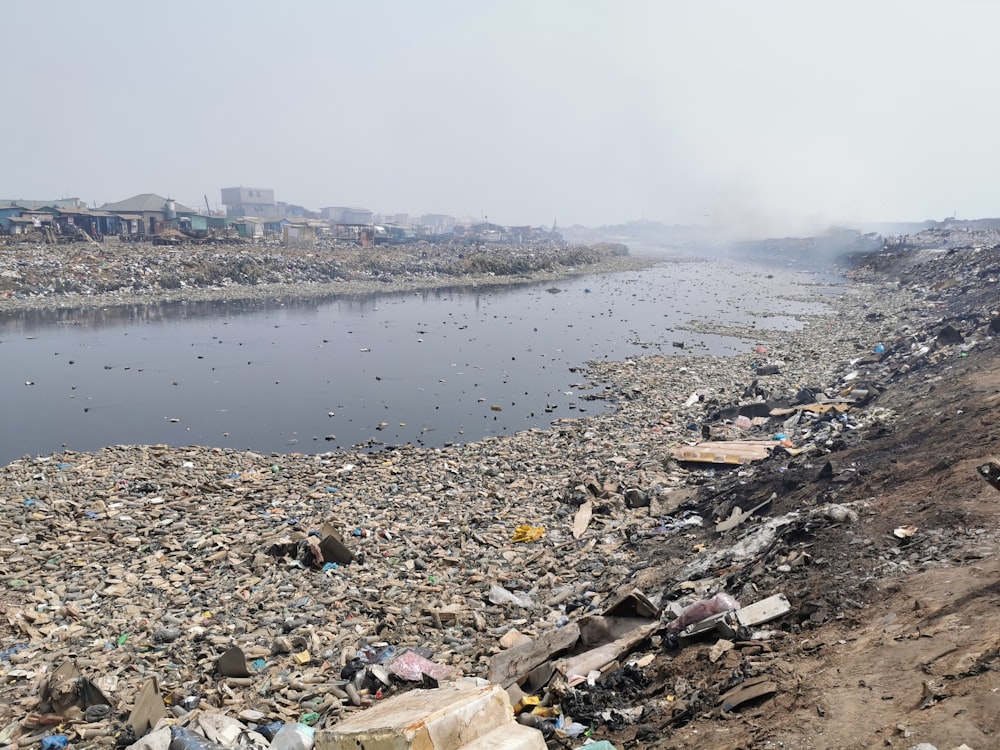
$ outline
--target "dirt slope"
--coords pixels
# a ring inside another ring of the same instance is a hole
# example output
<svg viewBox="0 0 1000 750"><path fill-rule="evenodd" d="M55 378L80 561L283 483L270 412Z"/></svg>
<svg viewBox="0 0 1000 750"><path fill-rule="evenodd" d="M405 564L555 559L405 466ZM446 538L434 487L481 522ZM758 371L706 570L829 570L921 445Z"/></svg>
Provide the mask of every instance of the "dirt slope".
<svg viewBox="0 0 1000 750"><path fill-rule="evenodd" d="M1000 521L1000 492L981 477L980 466L1000 450L1000 341L997 336L998 252L978 251L972 263L958 253L935 254L928 265L901 253L909 278L923 284L924 307L884 353L858 362L859 373L879 384L877 406L892 415L827 456L829 463L773 460L749 482L721 479L709 492L703 485L696 505L700 511L754 504L774 492L777 496L759 515L770 518L830 501L855 508L856 522L795 527L750 564L724 571L729 590L751 599L782 590L794 605L773 639L740 643L721 655L711 652L717 636L657 655L649 669L656 677L619 695L621 705L645 705L635 723L608 721L602 734L621 748L907 748L924 741L944 750L966 744L976 750L1000 747L1000 563L997 544ZM677 575L694 544L714 536L712 529L667 542L661 538L644 540L645 553L658 559L640 578L645 589L677 593ZM774 692L723 714L716 697L732 686L757 676L776 684ZM977 345L963 353L957 337L949 350L938 332L950 324L985 334ZM894 353L907 352L930 337L932 353L915 367L892 362ZM916 527L914 535L900 539L892 532L903 525ZM881 258L880 273L893 273L891 259Z"/></svg>

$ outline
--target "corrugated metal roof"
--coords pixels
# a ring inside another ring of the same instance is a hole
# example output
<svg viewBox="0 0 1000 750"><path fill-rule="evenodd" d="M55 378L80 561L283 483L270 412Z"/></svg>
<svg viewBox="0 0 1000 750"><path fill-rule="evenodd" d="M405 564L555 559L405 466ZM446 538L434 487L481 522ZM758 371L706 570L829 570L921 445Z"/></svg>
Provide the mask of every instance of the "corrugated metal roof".
<svg viewBox="0 0 1000 750"><path fill-rule="evenodd" d="M31 210L47 207L60 208L65 207L69 208L77 204L78 199L73 198L69 199L41 200L13 199L0 199L0 206L6 207L12 205Z"/></svg>
<svg viewBox="0 0 1000 750"><path fill-rule="evenodd" d="M13 223L26 224L30 224L37 220L41 222L51 222L54 217L50 214L42 214L36 213L29 216L12 217L8 220Z"/></svg>
<svg viewBox="0 0 1000 750"><path fill-rule="evenodd" d="M168 198L150 193L133 196L125 200L113 203L107 203L101 206L102 210L113 212L127 212L131 213L148 212L163 212ZM193 209L174 201L176 212L189 213L194 213Z"/></svg>

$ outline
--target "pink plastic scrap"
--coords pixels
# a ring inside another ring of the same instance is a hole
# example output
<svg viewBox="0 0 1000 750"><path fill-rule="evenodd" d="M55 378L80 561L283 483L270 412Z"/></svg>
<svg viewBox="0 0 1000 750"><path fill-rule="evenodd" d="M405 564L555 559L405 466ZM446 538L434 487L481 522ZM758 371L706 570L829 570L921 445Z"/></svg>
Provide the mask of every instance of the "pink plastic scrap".
<svg viewBox="0 0 1000 750"><path fill-rule="evenodd" d="M389 666L390 671L400 679L417 682L422 680L422 675L427 675L436 680L442 681L458 677L461 673L454 667L441 665L423 657L411 650L407 650L393 660Z"/></svg>
<svg viewBox="0 0 1000 750"><path fill-rule="evenodd" d="M684 608L679 617L672 622L668 628L668 633L676 634L690 625L701 621L709 617L725 612L735 610L741 607L740 603L728 594L721 592L710 598L698 601Z"/></svg>

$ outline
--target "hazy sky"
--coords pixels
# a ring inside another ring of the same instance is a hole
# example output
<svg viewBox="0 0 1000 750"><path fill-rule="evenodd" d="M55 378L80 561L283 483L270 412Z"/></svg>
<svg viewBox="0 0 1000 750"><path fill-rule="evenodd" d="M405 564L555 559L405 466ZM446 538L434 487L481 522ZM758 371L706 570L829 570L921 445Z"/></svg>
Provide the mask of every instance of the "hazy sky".
<svg viewBox="0 0 1000 750"><path fill-rule="evenodd" d="M219 204L222 186L271 187L277 199L314 208L348 205L386 212L468 215L510 224L602 225L641 218L760 231L790 231L847 220L911 220L1000 216L1000 3L990 0L732 1L439 0L275 2L90 0L83 2L3 2L0 56L5 71L0 126L5 148L0 168L0 198L79 197L97 205L144 192L168 194L189 205Z"/></svg>

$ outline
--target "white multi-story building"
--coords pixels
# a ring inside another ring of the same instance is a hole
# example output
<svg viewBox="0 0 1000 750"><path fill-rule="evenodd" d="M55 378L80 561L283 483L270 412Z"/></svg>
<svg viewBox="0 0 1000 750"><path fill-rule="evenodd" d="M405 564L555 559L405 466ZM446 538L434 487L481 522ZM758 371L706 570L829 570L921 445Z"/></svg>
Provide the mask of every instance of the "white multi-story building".
<svg viewBox="0 0 1000 750"><path fill-rule="evenodd" d="M283 215L275 201L273 189L240 186L240 187L221 188L222 203L226 206L227 215L231 217L239 217L282 218Z"/></svg>

